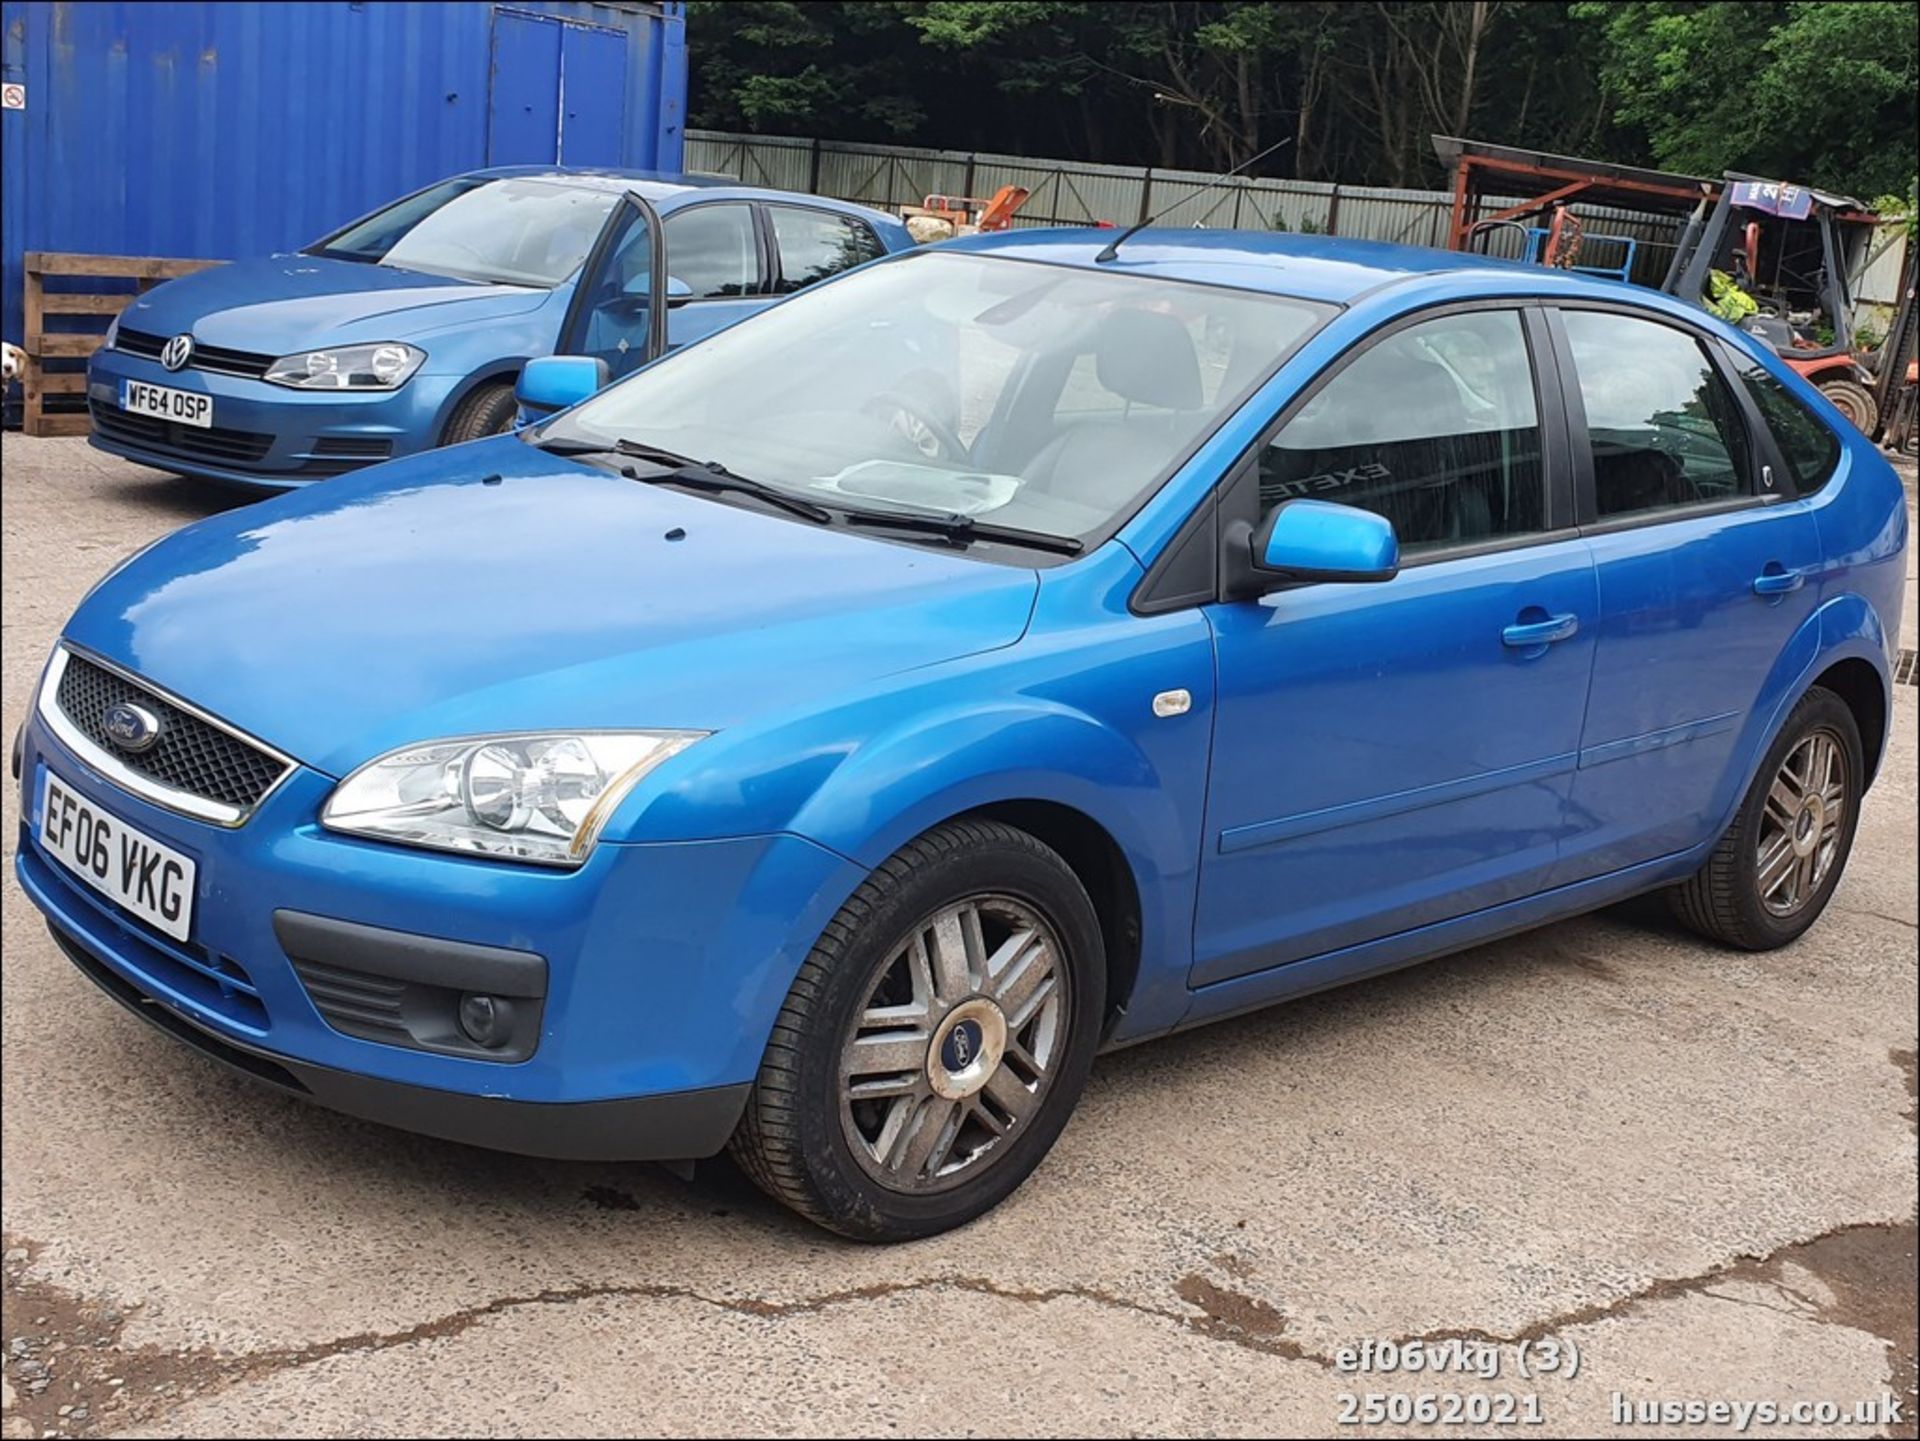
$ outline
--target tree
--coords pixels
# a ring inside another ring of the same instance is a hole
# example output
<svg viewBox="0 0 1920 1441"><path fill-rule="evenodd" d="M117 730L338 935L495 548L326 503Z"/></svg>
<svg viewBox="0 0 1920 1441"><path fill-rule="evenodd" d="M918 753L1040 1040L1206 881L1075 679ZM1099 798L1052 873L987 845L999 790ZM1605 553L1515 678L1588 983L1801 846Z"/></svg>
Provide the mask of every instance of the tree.
<svg viewBox="0 0 1920 1441"><path fill-rule="evenodd" d="M1842 0L1838 3L1695 4L1653 0L1649 3L1584 3L1573 6L1576 16L1598 26L1604 36L1603 87L1627 136L1627 149L1642 143L1659 165L1712 176L1730 168L1866 194L1897 189L1914 170L1916 49L1920 44L1920 6L1883 0Z"/></svg>
<svg viewBox="0 0 1920 1441"><path fill-rule="evenodd" d="M903 23L899 6L815 0L691 0L687 14L689 47L695 59L696 124L716 128L896 141L913 138L927 121L916 85L917 36Z"/></svg>
<svg viewBox="0 0 1920 1441"><path fill-rule="evenodd" d="M1536 149L1716 175L1728 167L1865 194L1902 190L1915 170L1916 0L1760 1L1389 0L1284 4L1229 0L866 0L693 0L689 7L695 125L1209 170L1232 169L1280 142L1253 170L1260 175L1403 185L1437 184L1443 177L1428 137L1440 131Z"/></svg>

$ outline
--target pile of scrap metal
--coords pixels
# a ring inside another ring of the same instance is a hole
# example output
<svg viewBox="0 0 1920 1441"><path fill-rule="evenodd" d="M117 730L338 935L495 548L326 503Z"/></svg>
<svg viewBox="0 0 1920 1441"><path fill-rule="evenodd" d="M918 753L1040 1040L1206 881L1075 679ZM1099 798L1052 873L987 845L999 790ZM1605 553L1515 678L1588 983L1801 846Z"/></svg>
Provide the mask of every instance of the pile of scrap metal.
<svg viewBox="0 0 1920 1441"><path fill-rule="evenodd" d="M1010 229L1013 215L1031 195L1029 188L1005 184L990 198L928 194L920 206L904 206L901 213L914 240L923 243L979 233Z"/></svg>
<svg viewBox="0 0 1920 1441"><path fill-rule="evenodd" d="M1515 258L1640 281L1701 306L1754 335L1821 391L1864 433L1874 435L1880 422L1875 373L1854 350L1851 275L1865 260L1867 237L1882 219L1853 198L1730 171L1716 180L1435 135L1435 153L1454 173L1450 248L1486 250L1492 237L1506 230L1517 235ZM1599 236L1585 235L1569 207L1577 202L1676 217L1675 251L1661 278L1634 274L1635 248L1629 240L1624 264L1597 265L1581 248ZM1506 197L1490 215L1481 213L1493 196Z"/></svg>

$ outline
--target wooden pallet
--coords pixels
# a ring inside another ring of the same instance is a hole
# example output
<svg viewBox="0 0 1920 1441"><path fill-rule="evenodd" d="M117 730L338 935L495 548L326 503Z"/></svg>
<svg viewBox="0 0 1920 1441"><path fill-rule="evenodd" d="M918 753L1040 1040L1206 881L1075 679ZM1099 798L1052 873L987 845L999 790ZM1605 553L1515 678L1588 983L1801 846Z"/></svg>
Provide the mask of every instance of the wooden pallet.
<svg viewBox="0 0 1920 1441"><path fill-rule="evenodd" d="M28 358L23 384L22 430L29 436L85 435L91 426L85 409L59 410L47 406L49 396L85 396L85 366L51 368L46 362L84 360L100 346L107 321L152 285L222 263L214 260L29 251L24 255L24 350ZM48 330L44 323L49 316L98 318L99 330ZM97 282L94 289L50 289L44 284L48 277L83 278ZM133 293L110 293L97 288L99 282L130 282L137 287Z"/></svg>

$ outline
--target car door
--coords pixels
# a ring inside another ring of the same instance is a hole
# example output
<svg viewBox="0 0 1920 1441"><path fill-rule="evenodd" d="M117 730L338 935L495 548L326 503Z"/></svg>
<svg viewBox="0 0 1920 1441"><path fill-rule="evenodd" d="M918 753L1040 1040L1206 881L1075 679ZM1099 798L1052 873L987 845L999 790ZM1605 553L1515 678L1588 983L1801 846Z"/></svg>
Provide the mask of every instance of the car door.
<svg viewBox="0 0 1920 1441"><path fill-rule="evenodd" d="M763 249L751 206L744 202L703 202L673 210L664 219L667 264L668 348L672 349L702 339L762 308L767 302Z"/></svg>
<svg viewBox="0 0 1920 1441"><path fill-rule="evenodd" d="M1592 659L1596 593L1590 550L1573 528L1563 415L1543 323L1529 307L1426 312L1373 339L1287 411L1225 502L1246 519L1299 496L1361 506L1392 518L1402 546L1402 573L1385 584L1307 584L1207 609L1215 636L1218 696L1191 982L1198 986L1365 942L1512 900L1542 888L1558 857Z"/></svg>
<svg viewBox="0 0 1920 1441"><path fill-rule="evenodd" d="M664 237L659 215L645 198L630 191L610 214L580 272L556 353L587 355L607 362L610 378L618 378L665 351L666 340Z"/></svg>
<svg viewBox="0 0 1920 1441"><path fill-rule="evenodd" d="M1571 802L1582 832L1569 846L1556 879L1569 882L1673 854L1709 840L1734 792L1742 738L1764 685L1817 600L1820 544L1810 504L1799 499L1717 341L1676 320L1617 309L1563 306L1549 317L1566 372L1578 511L1596 560L1600 608L1593 681Z"/></svg>

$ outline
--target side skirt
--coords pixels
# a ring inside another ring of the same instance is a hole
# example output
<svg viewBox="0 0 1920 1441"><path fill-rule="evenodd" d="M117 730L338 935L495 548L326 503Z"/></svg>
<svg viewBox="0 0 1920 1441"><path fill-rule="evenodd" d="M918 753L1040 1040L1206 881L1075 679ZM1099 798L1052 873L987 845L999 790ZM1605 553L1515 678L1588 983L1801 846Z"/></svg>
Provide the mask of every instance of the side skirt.
<svg viewBox="0 0 1920 1441"><path fill-rule="evenodd" d="M1699 867L1712 845L1708 844L1460 917L1193 990L1193 1002L1179 1024L1157 1035L1168 1034L1365 979L1601 908L1685 878ZM1142 1036L1114 1044L1114 1050L1152 1037Z"/></svg>

